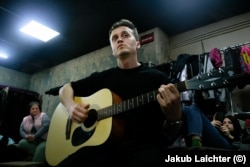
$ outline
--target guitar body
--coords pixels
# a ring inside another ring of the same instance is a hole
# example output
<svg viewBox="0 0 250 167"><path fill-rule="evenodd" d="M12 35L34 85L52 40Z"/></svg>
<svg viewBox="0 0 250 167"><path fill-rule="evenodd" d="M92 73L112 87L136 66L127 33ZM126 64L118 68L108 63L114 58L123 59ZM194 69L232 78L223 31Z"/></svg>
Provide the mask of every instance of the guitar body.
<svg viewBox="0 0 250 167"><path fill-rule="evenodd" d="M83 124L79 124L72 122L70 130L70 134L69 139L66 139L66 132L67 122L69 115L64 105L60 103L56 108L52 117L48 134L46 146L46 158L48 162L51 166L55 166L59 164L63 160L75 152L79 149L86 146L96 146L104 143L108 138L111 132L112 126L112 117L111 117L94 122L96 123L90 127L82 127ZM107 89L103 89L88 97L75 97L75 102L80 103L82 102L90 104L90 109L96 110L112 105L113 101L113 96L111 92Z"/></svg>

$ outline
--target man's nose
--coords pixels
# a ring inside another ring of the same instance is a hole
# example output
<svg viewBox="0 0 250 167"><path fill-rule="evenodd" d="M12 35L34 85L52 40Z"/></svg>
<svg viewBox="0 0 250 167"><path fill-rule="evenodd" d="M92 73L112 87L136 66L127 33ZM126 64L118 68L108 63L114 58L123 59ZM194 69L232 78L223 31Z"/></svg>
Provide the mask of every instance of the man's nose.
<svg viewBox="0 0 250 167"><path fill-rule="evenodd" d="M123 37L122 36L118 36L118 42L121 41L123 41Z"/></svg>

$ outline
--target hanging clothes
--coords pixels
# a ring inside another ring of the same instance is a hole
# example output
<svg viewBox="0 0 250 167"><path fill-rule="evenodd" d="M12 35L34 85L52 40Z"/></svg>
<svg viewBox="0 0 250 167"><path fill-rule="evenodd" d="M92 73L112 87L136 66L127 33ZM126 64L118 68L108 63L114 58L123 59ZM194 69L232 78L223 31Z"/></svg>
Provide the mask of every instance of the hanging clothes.
<svg viewBox="0 0 250 167"><path fill-rule="evenodd" d="M240 57L240 47L230 48L230 47L224 50L225 68L226 67L233 67L235 73L239 73L242 72L240 60L239 55Z"/></svg>
<svg viewBox="0 0 250 167"><path fill-rule="evenodd" d="M215 68L217 69L223 65L222 57L219 49L218 48L214 48L210 51L209 55L212 63Z"/></svg>
<svg viewBox="0 0 250 167"><path fill-rule="evenodd" d="M222 66L223 63L222 62L221 56L222 55L218 54L218 49L212 49L212 50L209 54L205 54L204 57L204 65L203 72L204 74L207 73L211 72ZM225 88L220 88L222 89L214 89L206 91L203 91L203 95L204 99L215 99L220 101L221 102L225 102L226 99L225 90L226 92ZM212 63L212 58L215 61L213 62ZM215 63L216 67L214 65Z"/></svg>
<svg viewBox="0 0 250 167"><path fill-rule="evenodd" d="M174 69L174 73L173 83L184 81L192 78L199 74L198 57L198 55L180 54L177 58ZM193 103L194 91L192 90L186 90L188 91L181 92L181 100L184 106L185 105L189 105Z"/></svg>
<svg viewBox="0 0 250 167"><path fill-rule="evenodd" d="M240 63L243 71L249 74L250 74L250 48L246 46L241 46L240 51Z"/></svg>

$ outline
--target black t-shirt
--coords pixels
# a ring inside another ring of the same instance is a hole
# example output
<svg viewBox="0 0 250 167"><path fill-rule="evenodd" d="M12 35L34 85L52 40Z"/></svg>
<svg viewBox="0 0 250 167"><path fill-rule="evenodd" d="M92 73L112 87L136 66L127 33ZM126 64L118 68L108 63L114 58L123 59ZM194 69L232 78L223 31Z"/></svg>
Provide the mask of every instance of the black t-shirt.
<svg viewBox="0 0 250 167"><path fill-rule="evenodd" d="M169 82L167 76L162 72L156 69L149 67L143 63L141 66L131 69L121 69L117 67L113 68L100 72L96 72L89 76L83 79L71 83L72 87L74 91L74 96L78 96L83 97L90 96L101 89L106 88L120 97L122 101L133 98L140 95L153 91L157 91L161 84L166 84ZM142 105L133 109L124 112L115 116L125 120L126 124L125 129L126 131L124 140L130 141L134 140L138 140L148 142L157 142L161 136L162 124L165 118L163 114L157 101L156 100L148 104Z"/></svg>

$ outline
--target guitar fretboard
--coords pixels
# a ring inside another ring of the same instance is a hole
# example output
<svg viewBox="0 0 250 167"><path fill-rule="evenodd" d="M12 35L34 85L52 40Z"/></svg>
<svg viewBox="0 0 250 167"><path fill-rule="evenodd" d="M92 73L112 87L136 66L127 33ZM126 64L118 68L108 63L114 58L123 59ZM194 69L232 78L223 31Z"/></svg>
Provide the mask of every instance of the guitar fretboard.
<svg viewBox="0 0 250 167"><path fill-rule="evenodd" d="M155 101L156 101L156 96L158 92L158 90L154 90L154 91L149 92L135 97L121 102L105 108L103 108L100 110L98 110L98 113L97 120L101 120L107 118L111 116L116 115L125 111L127 111L141 106L152 102ZM176 88L181 92L187 90L185 82L184 81L175 84Z"/></svg>

